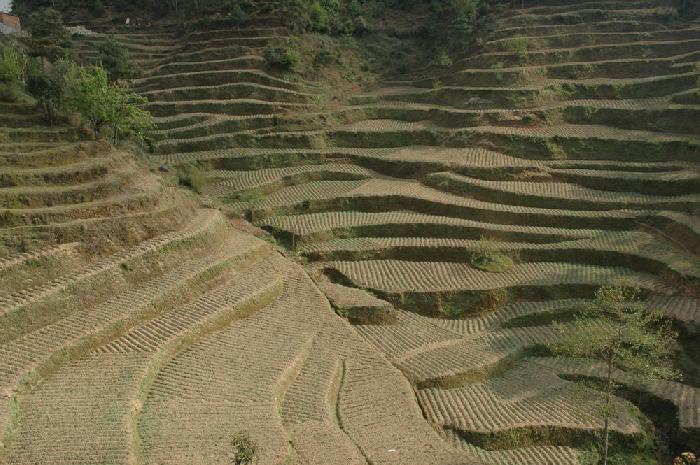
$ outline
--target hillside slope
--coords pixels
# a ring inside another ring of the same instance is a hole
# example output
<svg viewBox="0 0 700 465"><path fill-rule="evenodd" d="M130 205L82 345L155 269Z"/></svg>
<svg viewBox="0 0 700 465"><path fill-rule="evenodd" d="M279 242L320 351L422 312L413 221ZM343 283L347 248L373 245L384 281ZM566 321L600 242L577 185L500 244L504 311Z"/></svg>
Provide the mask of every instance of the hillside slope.
<svg viewBox="0 0 700 465"><path fill-rule="evenodd" d="M653 426L666 443L656 452L667 455L700 448L700 377L694 333L700 320L700 105L697 95L700 55L700 23L668 18L665 0L624 2L548 0L523 9L505 9L495 16L482 49L442 70L429 67L389 79L333 108L322 105L319 85L269 68L262 57L264 48L290 35L272 9L237 29L220 25L182 35L176 23L140 31L95 24L90 28L117 36L143 71L133 86L148 97L158 127L150 162L166 171L193 162L207 171L203 202L223 209L204 208L130 156L95 142L76 142L71 128L38 130L22 127L33 117L29 109L7 104L3 130L0 232L9 248L0 264L3 280L0 301L2 463L68 463L232 464L239 432L257 444L256 463L575 465L601 429L597 405L584 399L578 378L599 379L604 373L595 362L551 357L540 348L557 337L553 322L565 322L603 285L621 279L642 289L648 302L673 319L681 334L685 381L638 385L622 371L614 374L628 395L616 397L613 435L641 451ZM91 36L80 47L86 59L92 57Z"/></svg>
<svg viewBox="0 0 700 465"><path fill-rule="evenodd" d="M79 135L72 128L28 129L20 125L35 116L30 106L3 104L8 118L2 130L8 140L2 144L3 249L0 315L2 464L168 463L231 463L240 435L257 445L258 463L429 463L480 463L472 455L446 446L423 418L408 380L388 361L333 312L325 297L301 267L283 256L267 242L250 234L256 230L242 221L232 222L215 209L196 207L195 200L149 171L142 161L99 142L75 142Z"/></svg>

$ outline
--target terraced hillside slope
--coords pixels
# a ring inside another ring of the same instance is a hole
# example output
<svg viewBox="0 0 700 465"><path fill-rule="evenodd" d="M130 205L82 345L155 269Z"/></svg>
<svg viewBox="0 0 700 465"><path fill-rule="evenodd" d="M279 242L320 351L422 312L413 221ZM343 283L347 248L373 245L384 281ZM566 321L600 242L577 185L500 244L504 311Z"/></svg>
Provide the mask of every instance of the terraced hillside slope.
<svg viewBox="0 0 700 465"><path fill-rule="evenodd" d="M149 172L143 162L102 142L80 142L74 129L63 127L41 129L30 106L4 104L1 195L3 200L0 232L5 246L0 263L0 428L2 440L0 463L21 464L231 463L242 436L257 446L257 463L394 463L480 463L474 456L446 445L424 419L410 384L400 371L333 312L327 299L301 267L283 256L267 242L250 234L256 230L242 220L233 224L216 209L196 207L195 201Z"/></svg>
<svg viewBox="0 0 700 465"><path fill-rule="evenodd" d="M230 464L239 452L239 437L256 444L256 463L376 464L480 463L477 457L443 443L423 416L411 386L399 370L332 311L331 305L302 267L280 254L270 243L253 235L265 235L241 220L232 222L216 209L199 207L196 199L150 171L143 160L103 143L81 140L82 132L70 127L45 127L31 105L0 103L0 195L2 199L0 269L0 464L99 464L154 463ZM137 35L130 44L138 44L143 38Z"/></svg>
<svg viewBox="0 0 700 465"><path fill-rule="evenodd" d="M548 1L499 13L480 52L441 71L428 68L387 81L333 110L321 105L318 86L268 68L262 50L289 34L272 8L237 29L218 24L181 36L178 24L137 31L96 24L90 28L117 36L143 71L133 85L148 97L158 125L150 162L168 169L195 162L206 170L205 202L249 221L231 220L215 208L201 208L128 156L97 143L76 143L71 129L31 130L30 109L4 105L11 116L2 120L3 230L9 248L0 264L2 279L0 363L2 449L0 463L15 464L225 464L234 461L241 435L256 444L256 463L574 465L602 428L597 406L583 395L603 373L598 363L551 357L540 348L557 337L552 322L565 321L603 284L622 279L642 289L649 304L671 316L682 335L679 359L687 375L684 381L637 385L623 372L614 374L629 395L617 397L612 429L614 438L639 449L652 419L673 453L700 447L700 374L693 335L700 321L700 125L700 101L695 94L700 56L700 24L668 18L666 1ZM88 60L98 37L87 38L80 47ZM269 232L288 250L278 248L250 223Z"/></svg>
<svg viewBox="0 0 700 465"><path fill-rule="evenodd" d="M593 365L535 356L534 349L557 337L551 323L576 311L603 284L622 279L643 290L650 304L663 310L685 335L700 321L698 285L700 242L700 107L696 98L700 52L700 24L668 18L668 2L549 2L501 12L480 52L459 61L448 72L428 68L388 81L332 112L314 105L313 86L278 78L260 60L261 48L283 30L260 29L258 22L240 30L193 33L180 45L147 62L152 67L136 84L150 96L162 136L151 159L172 166L196 161L209 169L205 193L269 232L299 256L339 313L411 382L425 418L447 443L493 464L578 464L579 450L601 428L594 406L579 402L571 375L600 376ZM643 392L672 412L673 448L698 447L699 408L696 344L688 335L686 382L626 387ZM636 416L620 416L613 425L617 435L634 439L644 427ZM142 35L140 45L156 47L163 36Z"/></svg>

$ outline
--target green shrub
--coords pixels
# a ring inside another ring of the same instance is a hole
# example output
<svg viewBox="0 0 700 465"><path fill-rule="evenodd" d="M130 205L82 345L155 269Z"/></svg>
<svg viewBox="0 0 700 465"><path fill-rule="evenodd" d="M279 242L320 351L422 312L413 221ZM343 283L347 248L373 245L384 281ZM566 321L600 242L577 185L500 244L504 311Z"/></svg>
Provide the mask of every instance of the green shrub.
<svg viewBox="0 0 700 465"><path fill-rule="evenodd" d="M472 254L470 263L475 267L484 271L498 273L505 272L511 269L514 265L513 259L506 254L495 252L476 252Z"/></svg>
<svg viewBox="0 0 700 465"><path fill-rule="evenodd" d="M453 65L453 61L450 57L446 51L442 51L438 57L437 62L438 66L443 67L449 67Z"/></svg>
<svg viewBox="0 0 700 465"><path fill-rule="evenodd" d="M506 40L504 43L504 47L505 51L514 54L521 61L527 61L528 57L528 42L527 38L523 37L516 37Z"/></svg>
<svg viewBox="0 0 700 465"><path fill-rule="evenodd" d="M328 11L323 7L319 1L315 1L317 2L312 3L309 9L310 26L312 30L323 33L327 33L330 32L330 19Z"/></svg>
<svg viewBox="0 0 700 465"><path fill-rule="evenodd" d="M0 43L0 81L7 82L16 82L23 81L25 77L27 68L27 60L23 52L18 48L13 46Z"/></svg>
<svg viewBox="0 0 700 465"><path fill-rule="evenodd" d="M565 150L561 146L554 142L548 141L550 142L546 142L546 148L553 160L566 160L567 156Z"/></svg>
<svg viewBox="0 0 700 465"><path fill-rule="evenodd" d="M489 272L504 272L510 270L514 265L513 258L501 252L495 251L495 242L485 238L481 238L477 247L471 254L470 259L470 264L478 269Z"/></svg>
<svg viewBox="0 0 700 465"><path fill-rule="evenodd" d="M278 46L269 45L265 48L263 56L266 61L270 66L286 70L294 69L300 63L300 57L298 52L295 47L290 44Z"/></svg>
<svg viewBox="0 0 700 465"><path fill-rule="evenodd" d="M465 311L465 307L455 300L454 296L448 294L444 296L439 293L436 296L438 310L442 316L448 319L459 319L464 317Z"/></svg>
<svg viewBox="0 0 700 465"><path fill-rule="evenodd" d="M237 432L232 439L232 445L235 451L233 457L233 465L247 465L252 464L255 457L256 450L256 446L246 432Z"/></svg>
<svg viewBox="0 0 700 465"><path fill-rule="evenodd" d="M482 293L479 303L477 305L477 311L482 312L490 312L498 310L505 306L510 300L510 295L507 289L496 289L494 290L490 290Z"/></svg>
<svg viewBox="0 0 700 465"><path fill-rule="evenodd" d="M178 183L182 186L187 187L200 194L206 183L206 179L201 169L196 164L188 164L178 168Z"/></svg>

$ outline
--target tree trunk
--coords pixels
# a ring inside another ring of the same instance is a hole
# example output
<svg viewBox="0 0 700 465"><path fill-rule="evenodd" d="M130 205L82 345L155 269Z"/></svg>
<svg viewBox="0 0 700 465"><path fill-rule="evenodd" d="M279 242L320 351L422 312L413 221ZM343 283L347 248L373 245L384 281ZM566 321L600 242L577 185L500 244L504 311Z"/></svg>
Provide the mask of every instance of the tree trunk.
<svg viewBox="0 0 700 465"><path fill-rule="evenodd" d="M606 393L606 399L604 411L604 456L603 465L607 465L608 461L609 447L609 431L610 409L612 390L612 356L607 361L608 363Z"/></svg>

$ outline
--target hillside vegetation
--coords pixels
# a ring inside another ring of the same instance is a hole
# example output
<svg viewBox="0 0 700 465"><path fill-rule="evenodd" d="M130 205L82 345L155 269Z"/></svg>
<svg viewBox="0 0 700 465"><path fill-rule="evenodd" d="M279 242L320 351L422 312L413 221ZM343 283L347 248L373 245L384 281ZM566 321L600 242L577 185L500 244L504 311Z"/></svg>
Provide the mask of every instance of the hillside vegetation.
<svg viewBox="0 0 700 465"><path fill-rule="evenodd" d="M643 379L619 368L609 373L616 387L608 406L612 464L667 464L682 453L700 451L700 25L691 2L636 0L490 2L482 1L307 1L79 2L27 0L14 6L25 15L52 2L68 25L86 27L89 35L72 35L72 45L37 53L37 36L19 46L41 69L18 71L13 85L5 78L0 111L0 464L202 464L590 465L601 462L602 400L607 368L600 360L562 356L557 346L610 285L631 289L641 308L658 309L678 336L670 345L679 379ZM63 88L51 126L39 93L32 91L32 73Z"/></svg>

